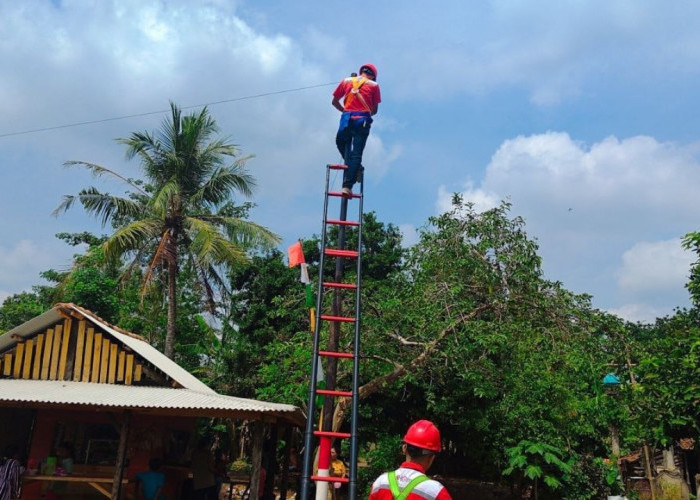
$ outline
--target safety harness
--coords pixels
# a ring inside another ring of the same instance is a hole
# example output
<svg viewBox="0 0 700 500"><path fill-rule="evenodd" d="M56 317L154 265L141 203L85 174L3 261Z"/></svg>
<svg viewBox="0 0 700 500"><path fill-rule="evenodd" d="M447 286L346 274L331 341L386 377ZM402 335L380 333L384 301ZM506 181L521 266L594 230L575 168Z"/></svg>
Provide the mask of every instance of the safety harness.
<svg viewBox="0 0 700 500"><path fill-rule="evenodd" d="M395 500L406 500L409 494L421 483L429 479L426 475L422 474L412 479L403 490L400 489L396 477L396 471L392 471L388 473L389 485L392 495Z"/></svg>
<svg viewBox="0 0 700 500"><path fill-rule="evenodd" d="M352 88L346 98L344 104L346 109L356 96L357 97L366 111L372 113L370 108L360 93L361 88L368 80L366 77L362 76L360 77L352 77Z"/></svg>

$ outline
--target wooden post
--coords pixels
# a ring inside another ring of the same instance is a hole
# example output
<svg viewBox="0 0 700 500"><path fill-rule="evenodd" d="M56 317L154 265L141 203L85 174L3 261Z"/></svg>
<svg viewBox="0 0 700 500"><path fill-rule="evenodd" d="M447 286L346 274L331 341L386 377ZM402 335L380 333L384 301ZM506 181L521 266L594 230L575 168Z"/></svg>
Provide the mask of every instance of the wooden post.
<svg viewBox="0 0 700 500"><path fill-rule="evenodd" d="M675 464L674 456L674 452L673 445L669 445L663 452L664 464L664 468L668 471L676 470L677 468Z"/></svg>
<svg viewBox="0 0 700 500"><path fill-rule="evenodd" d="M643 445L643 449L645 457L645 468L649 483L651 495L651 500L656 500L655 482L652 471L650 454L648 445L645 440Z"/></svg>
<svg viewBox="0 0 700 500"><path fill-rule="evenodd" d="M249 496L250 499L257 499L259 494L259 488L261 468L262 454L264 435L264 425L262 421L255 420L253 423L251 460L252 466L250 479Z"/></svg>
<svg viewBox="0 0 700 500"><path fill-rule="evenodd" d="M287 499L287 492L289 476L291 442L293 435L293 427L286 425L284 427L284 437L283 437L285 444L283 452L283 459L280 486L280 499Z"/></svg>
<svg viewBox="0 0 700 500"><path fill-rule="evenodd" d="M264 464L266 468L266 479L263 500L274 500L274 493L275 475L274 473L277 469L275 449L277 449L278 441L278 426L276 424L271 426L269 447L267 450L266 460Z"/></svg>
<svg viewBox="0 0 700 500"><path fill-rule="evenodd" d="M129 432L132 418L132 414L130 410L126 410L124 413L120 433L120 437L116 462L116 467L112 485L111 499L118 500L121 498L122 488L122 481L124 474L124 467L125 463Z"/></svg>

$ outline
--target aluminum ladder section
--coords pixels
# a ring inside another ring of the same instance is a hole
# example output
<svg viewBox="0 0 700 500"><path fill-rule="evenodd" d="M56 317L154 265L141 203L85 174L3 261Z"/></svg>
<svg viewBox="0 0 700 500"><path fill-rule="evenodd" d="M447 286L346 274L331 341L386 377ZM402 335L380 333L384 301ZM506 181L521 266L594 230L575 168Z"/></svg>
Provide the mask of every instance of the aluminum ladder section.
<svg viewBox="0 0 700 500"><path fill-rule="evenodd" d="M349 196L329 190L331 171L344 171L348 167L338 164L327 164L322 234L317 297L317 313L313 339L313 350L308 405L308 414L305 435L305 447L300 498L304 500L312 500L310 496L313 481L318 486L324 482L332 487L329 483L335 482L348 483L348 500L355 500L357 496L358 423L361 293L363 190L363 176L359 183L360 193ZM337 397L351 397L351 424L350 433L332 432L332 418L323 418L322 428L316 429L316 400L318 396L324 396L324 404L320 412L329 415L329 405L334 406ZM340 478L323 475L323 469L329 461L331 444L334 439L350 439L349 478ZM348 390L337 390L335 386L335 375L338 361L352 361L352 388ZM353 352L342 352L338 351L342 323L354 325ZM330 341L328 350L320 350L320 334L323 322L331 323L330 328L338 328L337 342ZM355 310L352 316L339 315L341 293L355 292ZM333 377L326 377L327 388L318 388L318 370L321 357L335 368L330 371ZM343 282L343 265L345 259L356 259L356 283ZM357 229L357 250L345 250L345 231L348 227ZM338 248L327 248L327 230L329 226L338 226ZM340 198L340 219L328 218L329 198ZM335 275L331 278L324 277L324 264L327 257L336 258ZM347 220L348 203L358 202L358 217L356 221ZM333 291L331 315L323 312L325 291ZM316 440L318 440L318 473L313 475L313 460L316 449Z"/></svg>

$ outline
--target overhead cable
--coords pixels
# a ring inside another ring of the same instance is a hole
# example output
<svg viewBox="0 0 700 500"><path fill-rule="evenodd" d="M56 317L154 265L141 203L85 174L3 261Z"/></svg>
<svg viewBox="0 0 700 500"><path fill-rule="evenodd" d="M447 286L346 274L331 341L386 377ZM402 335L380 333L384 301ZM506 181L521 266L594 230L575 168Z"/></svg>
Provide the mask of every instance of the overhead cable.
<svg viewBox="0 0 700 500"><path fill-rule="evenodd" d="M75 127L101 123L165 113L169 110L160 110L108 118L46 127L27 130L0 134L0 138L29 134L34 133ZM179 109L189 109L253 99L293 92L335 85L337 82L330 82L308 86L282 90L240 97L201 104L185 106Z"/></svg>

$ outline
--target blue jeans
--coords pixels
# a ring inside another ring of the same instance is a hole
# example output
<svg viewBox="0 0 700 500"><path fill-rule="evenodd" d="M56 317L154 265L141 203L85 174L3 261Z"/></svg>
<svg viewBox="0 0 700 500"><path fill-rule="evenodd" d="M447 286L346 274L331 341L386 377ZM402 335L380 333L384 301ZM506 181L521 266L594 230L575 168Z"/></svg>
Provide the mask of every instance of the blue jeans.
<svg viewBox="0 0 700 500"><path fill-rule="evenodd" d="M350 119L348 125L338 131L336 138L336 145L348 168L345 170L343 178L343 187L351 189L357 179L358 170L361 168L362 156L369 134L371 126L367 120L359 119Z"/></svg>

